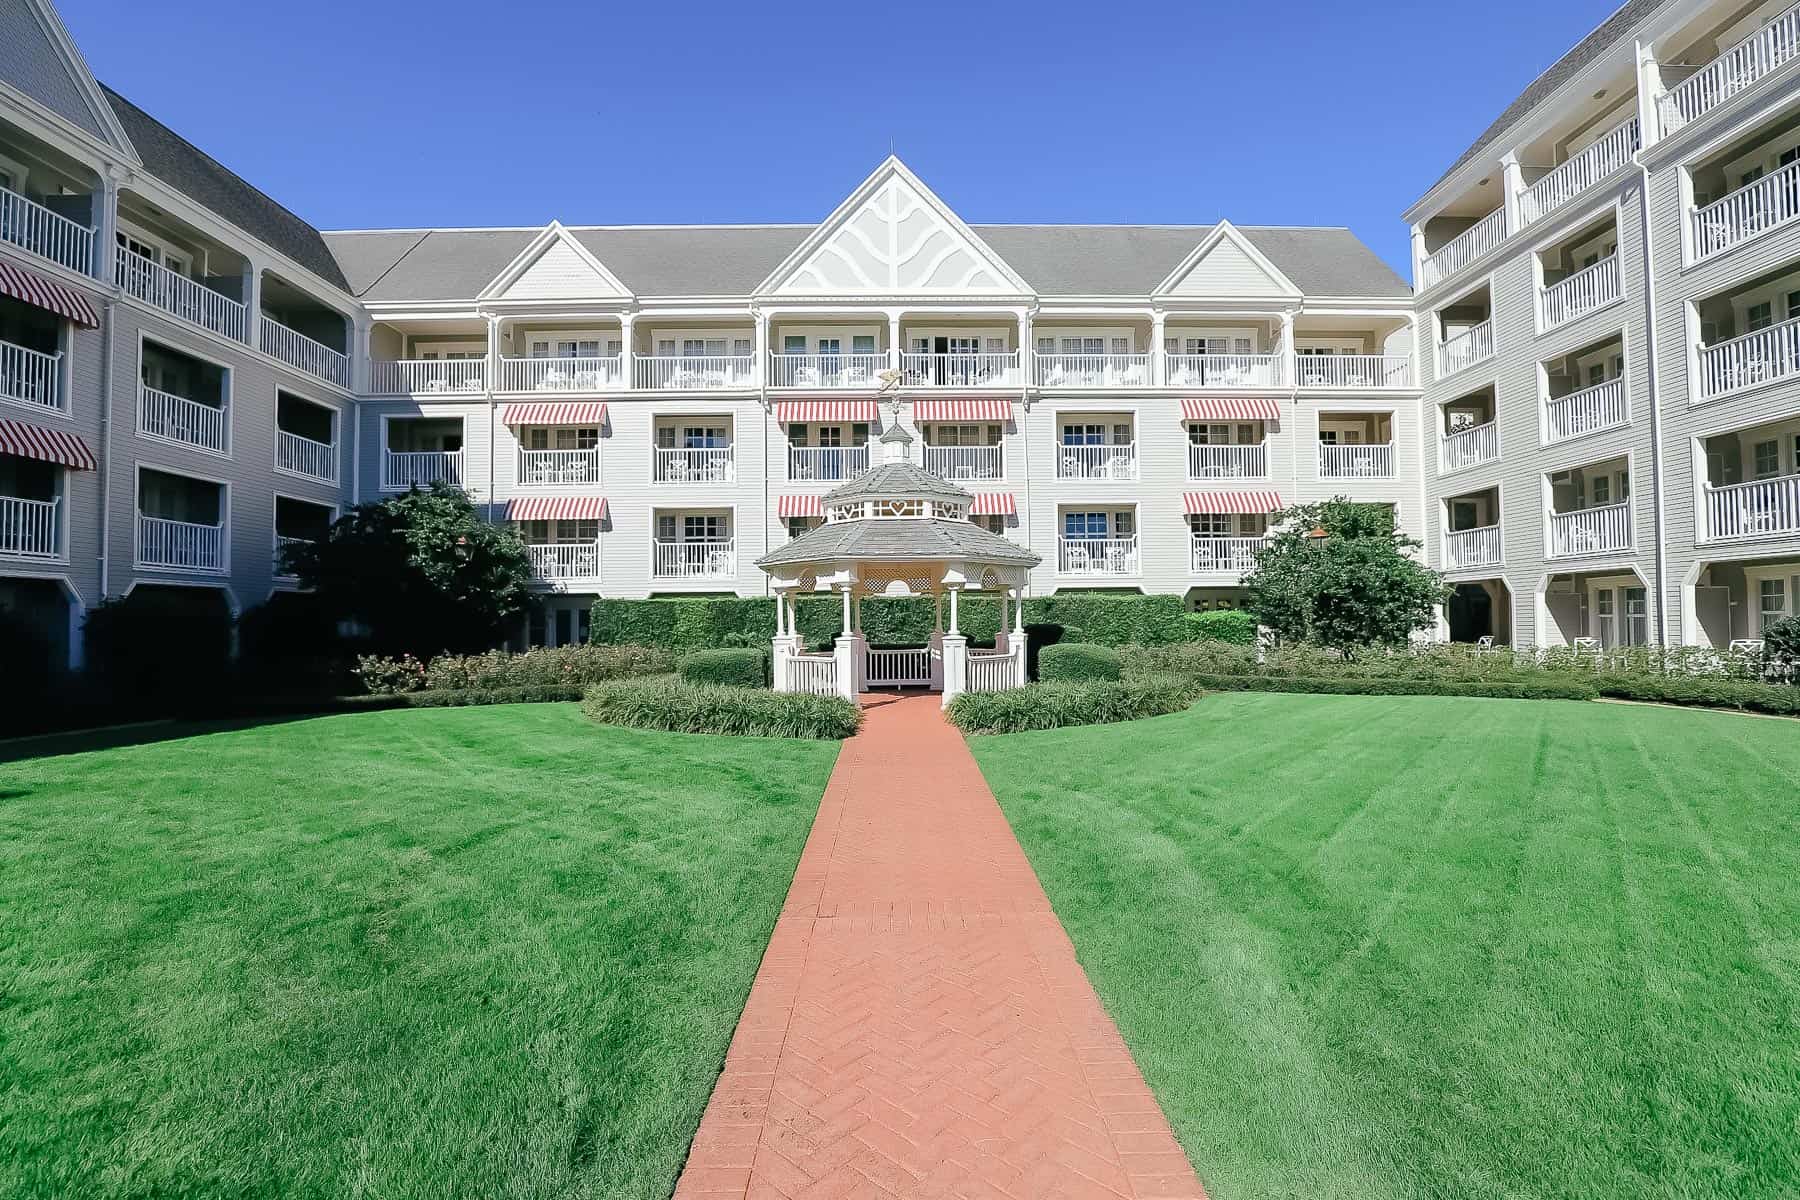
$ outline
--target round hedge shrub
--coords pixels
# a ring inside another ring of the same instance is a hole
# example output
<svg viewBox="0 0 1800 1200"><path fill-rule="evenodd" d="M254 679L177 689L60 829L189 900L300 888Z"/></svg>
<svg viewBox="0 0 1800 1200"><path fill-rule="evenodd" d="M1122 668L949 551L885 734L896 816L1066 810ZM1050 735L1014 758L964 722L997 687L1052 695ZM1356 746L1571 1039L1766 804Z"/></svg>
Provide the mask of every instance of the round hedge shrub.
<svg viewBox="0 0 1800 1200"><path fill-rule="evenodd" d="M1045 647L1038 657L1040 679L1047 682L1060 681L1117 680L1121 675L1121 659L1119 653L1112 648L1091 643L1065 642Z"/></svg>
<svg viewBox="0 0 1800 1200"><path fill-rule="evenodd" d="M688 683L722 685L750 688L764 688L769 686L767 660L761 648L739 647L697 651L682 658L679 667L681 677Z"/></svg>

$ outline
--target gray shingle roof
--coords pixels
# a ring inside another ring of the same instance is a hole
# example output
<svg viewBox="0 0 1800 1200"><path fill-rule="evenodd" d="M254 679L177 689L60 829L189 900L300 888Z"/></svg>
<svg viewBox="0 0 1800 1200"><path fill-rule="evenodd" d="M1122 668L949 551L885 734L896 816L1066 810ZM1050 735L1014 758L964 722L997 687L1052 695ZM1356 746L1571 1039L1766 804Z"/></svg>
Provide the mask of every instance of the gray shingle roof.
<svg viewBox="0 0 1800 1200"><path fill-rule="evenodd" d="M357 283L356 294L366 301L472 300L542 232L535 229L489 229L477 230L327 232L325 242L344 265L344 274Z"/></svg>
<svg viewBox="0 0 1800 1200"><path fill-rule="evenodd" d="M574 236L639 296L719 295L736 296L751 293L814 228L810 226L718 226L701 228L685 227L599 228L573 229Z"/></svg>
<svg viewBox="0 0 1800 1200"><path fill-rule="evenodd" d="M884 561L968 559L1000 565L1034 566L1041 560L1037 554L968 521L933 519L870 519L822 524L756 561L760 567L845 559Z"/></svg>
<svg viewBox="0 0 1800 1200"><path fill-rule="evenodd" d="M318 231L312 226L103 84L104 94L149 174L213 213L255 237L334 286L350 290L340 266Z"/></svg>
<svg viewBox="0 0 1800 1200"><path fill-rule="evenodd" d="M861 499L943 499L967 502L972 500L972 495L909 461L880 464L834 489L823 498L826 505Z"/></svg>

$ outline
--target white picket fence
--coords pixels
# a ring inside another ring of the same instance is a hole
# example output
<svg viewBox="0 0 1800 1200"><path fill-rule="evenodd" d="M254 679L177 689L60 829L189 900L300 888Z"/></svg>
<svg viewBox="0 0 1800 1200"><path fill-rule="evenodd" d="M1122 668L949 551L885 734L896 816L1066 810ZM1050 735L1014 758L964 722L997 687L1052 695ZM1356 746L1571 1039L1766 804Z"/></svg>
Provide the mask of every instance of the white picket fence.
<svg viewBox="0 0 1800 1200"><path fill-rule="evenodd" d="M1022 652L1021 648L1015 647L1005 652L969 653L967 660L967 691L981 693L1004 691L1020 686L1019 656Z"/></svg>
<svg viewBox="0 0 1800 1200"><path fill-rule="evenodd" d="M865 680L868 687L928 687L932 680L932 652L929 647L909 648L888 648L868 647L866 654L866 669Z"/></svg>

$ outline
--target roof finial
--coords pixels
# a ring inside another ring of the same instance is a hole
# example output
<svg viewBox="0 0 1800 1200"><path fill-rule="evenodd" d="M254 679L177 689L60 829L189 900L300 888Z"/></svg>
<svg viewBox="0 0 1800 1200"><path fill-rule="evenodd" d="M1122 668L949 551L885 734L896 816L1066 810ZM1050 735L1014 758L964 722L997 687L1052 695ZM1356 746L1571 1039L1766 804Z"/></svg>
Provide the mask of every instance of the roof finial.
<svg viewBox="0 0 1800 1200"><path fill-rule="evenodd" d="M883 447L883 462L888 463L900 463L910 461L910 448L914 439L903 427L900 420L900 403L897 397L893 397L891 410L887 422L887 427L879 440Z"/></svg>

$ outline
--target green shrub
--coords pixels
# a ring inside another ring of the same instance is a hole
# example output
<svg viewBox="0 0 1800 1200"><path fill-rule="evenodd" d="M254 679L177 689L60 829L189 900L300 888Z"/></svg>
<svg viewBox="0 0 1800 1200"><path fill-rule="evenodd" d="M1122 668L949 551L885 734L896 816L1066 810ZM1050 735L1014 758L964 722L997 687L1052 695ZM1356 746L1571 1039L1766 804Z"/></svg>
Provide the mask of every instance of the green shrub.
<svg viewBox="0 0 1800 1200"><path fill-rule="evenodd" d="M87 672L101 689L122 700L142 700L156 705L179 703L218 694L228 688L231 676L229 657L233 618L222 593L214 588L139 587L126 596L104 601L90 610L84 623Z"/></svg>
<svg viewBox="0 0 1800 1200"><path fill-rule="evenodd" d="M354 674L368 693L374 695L392 695L423 690L426 685L426 664L407 653L397 658L391 658L375 655L359 655Z"/></svg>
<svg viewBox="0 0 1800 1200"><path fill-rule="evenodd" d="M1053 596L1027 599L1025 610L1026 619L1035 624L1064 626L1062 641L1082 640L1109 646L1132 644L1150 645L1182 642L1194 636L1193 626L1181 597L1166 595L1149 596L1133 593L1104 593L1060 592ZM1079 630L1077 637L1068 635L1070 628Z"/></svg>
<svg viewBox="0 0 1800 1200"><path fill-rule="evenodd" d="M1504 681L1457 681L1380 677L1369 678L1199 674L1183 676L1198 686L1213 691L1250 691L1300 694L1454 696L1525 699L1593 700L1600 692L1593 680L1544 674Z"/></svg>
<svg viewBox="0 0 1800 1200"><path fill-rule="evenodd" d="M541 683L510 687L433 689L402 694L387 698L393 703L407 707L455 707L506 704L579 701L583 699L584 687L578 684L561 684Z"/></svg>
<svg viewBox="0 0 1800 1200"><path fill-rule="evenodd" d="M1121 674L1121 662L1119 653L1111 648L1090 643L1066 642L1046 647L1039 656L1039 678L1045 681L1118 680Z"/></svg>
<svg viewBox="0 0 1800 1200"><path fill-rule="evenodd" d="M599 683L586 690L582 711L590 718L602 723L676 732L839 740L854 735L862 719L859 707L841 698L735 687L694 684L676 677Z"/></svg>
<svg viewBox="0 0 1800 1200"><path fill-rule="evenodd" d="M605 646L579 645L550 648L536 648L520 653L493 651L475 655L445 655L434 658L427 666L425 688L432 690L487 690L547 685L574 687L616 679L665 674L674 669L674 657L667 651L636 645Z"/></svg>
<svg viewBox="0 0 1800 1200"><path fill-rule="evenodd" d="M1211 611L1191 613L1187 616L1192 629L1192 641L1216 641L1239 645L1253 646L1257 643L1258 621L1253 614L1240 610L1219 609Z"/></svg>
<svg viewBox="0 0 1800 1200"><path fill-rule="evenodd" d="M1780 664L1800 663L1800 616L1784 618L1763 627L1764 654L1769 662Z"/></svg>
<svg viewBox="0 0 1800 1200"><path fill-rule="evenodd" d="M946 713L964 733L1006 733L1126 721L1184 711L1200 698L1202 691L1192 680L1169 677L1146 677L1129 680L1101 680L1046 682L994 693L964 693L954 698Z"/></svg>
<svg viewBox="0 0 1800 1200"><path fill-rule="evenodd" d="M763 650L754 648L724 648L694 652L680 659L680 676L689 683L725 685L749 688L763 688L769 686L769 666L767 656Z"/></svg>
<svg viewBox="0 0 1800 1200"><path fill-rule="evenodd" d="M1663 676L1659 677L1621 677L1602 680L1599 685L1601 694L1610 697L1648 702L1732 709L1782 716L1800 716L1800 687L1733 679Z"/></svg>
<svg viewBox="0 0 1800 1200"><path fill-rule="evenodd" d="M1126 646L1119 650L1123 673L1127 678L1142 675L1236 674L1256 674L1260 670L1255 649L1221 641L1200 641L1181 644L1156 646Z"/></svg>

